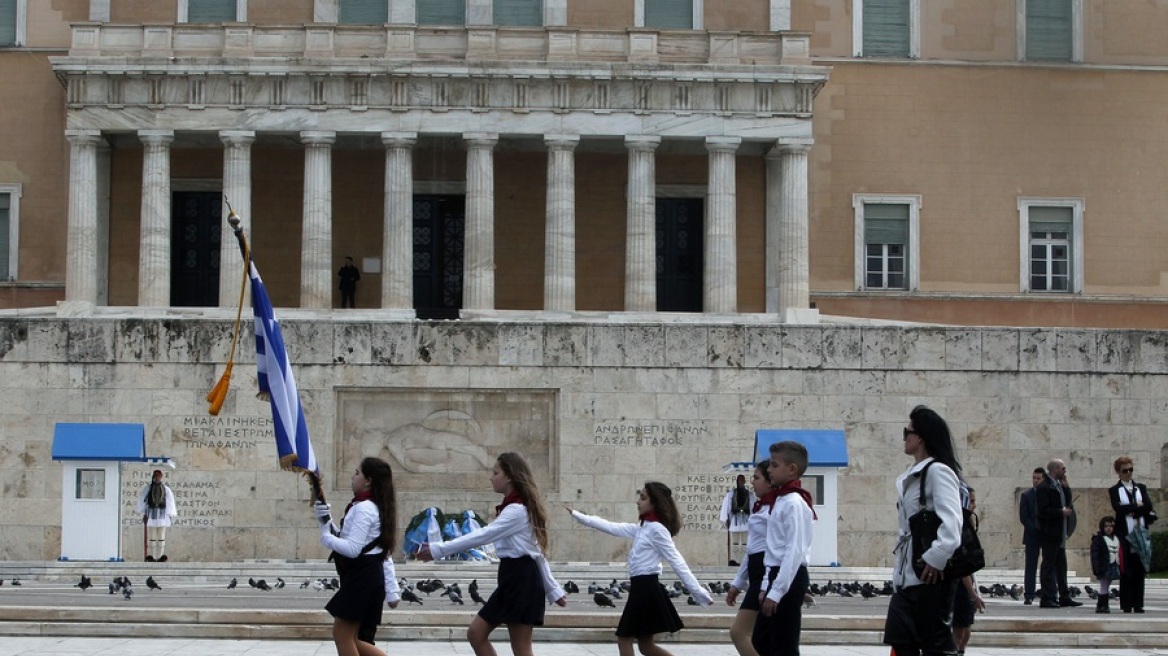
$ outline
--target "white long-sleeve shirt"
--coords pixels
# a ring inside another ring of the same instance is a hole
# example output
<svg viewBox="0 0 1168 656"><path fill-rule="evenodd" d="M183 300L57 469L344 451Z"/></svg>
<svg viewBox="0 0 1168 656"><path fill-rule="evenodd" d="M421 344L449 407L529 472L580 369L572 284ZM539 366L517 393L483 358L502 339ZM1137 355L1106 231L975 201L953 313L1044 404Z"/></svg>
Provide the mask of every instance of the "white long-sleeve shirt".
<svg viewBox="0 0 1168 656"><path fill-rule="evenodd" d="M936 569L943 569L960 545L963 521L959 480L955 472L944 464L938 462L929 469L925 483L925 498L927 507L937 513L942 522L936 539L922 555L923 561ZM920 510L919 495L919 473L933 458L929 457L911 466L896 479L896 489L899 497L898 506L898 534L893 575L893 585L897 589L923 584L917 576L911 562L912 552L909 518Z"/></svg>
<svg viewBox="0 0 1168 656"><path fill-rule="evenodd" d="M645 575L660 575L662 571L662 560L668 561L672 569L697 602L702 605L710 605L713 601L711 595L697 580L676 547L668 530L661 522L647 521L638 524L630 523L617 523L573 510L571 515L581 524L621 538L633 540L628 557L629 577Z"/></svg>
<svg viewBox="0 0 1168 656"><path fill-rule="evenodd" d="M749 585L748 566L749 555L766 552L767 523L771 512L771 507L763 506L759 511L751 514L747 520L747 531L746 558L742 560L735 577L731 585L739 591L745 591Z"/></svg>
<svg viewBox="0 0 1168 656"><path fill-rule="evenodd" d="M551 603L565 596L565 592L552 575L549 565L535 537L525 505L513 503L504 507L495 520L487 526L454 539L429 545L431 555L435 559L494 542L496 555L501 558L514 558L529 556L535 560L540 570L546 597Z"/></svg>
<svg viewBox="0 0 1168 656"><path fill-rule="evenodd" d="M330 521L322 525L321 545L347 558L355 558L361 555L361 550L380 536L380 516L376 504L370 500L363 500L353 505L344 518L343 527L338 532ZM383 562L383 572L385 579L386 603L400 602L400 590L393 561L387 557ZM379 545L365 552L369 555L380 555L383 551Z"/></svg>
<svg viewBox="0 0 1168 656"><path fill-rule="evenodd" d="M812 510L799 493L791 493L778 497L766 521L766 553L764 561L766 568L779 567L778 573L765 597L777 603L789 590L799 567L808 564L812 535L812 527L813 515Z"/></svg>

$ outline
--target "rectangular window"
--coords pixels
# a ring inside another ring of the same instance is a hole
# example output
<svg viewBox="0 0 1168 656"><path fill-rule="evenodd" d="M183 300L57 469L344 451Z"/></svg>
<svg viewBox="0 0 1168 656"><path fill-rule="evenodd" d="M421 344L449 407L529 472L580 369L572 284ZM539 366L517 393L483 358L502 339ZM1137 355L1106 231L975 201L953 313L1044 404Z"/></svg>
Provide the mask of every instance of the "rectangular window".
<svg viewBox="0 0 1168 656"><path fill-rule="evenodd" d="M916 291L919 287L919 220L921 201L920 195L857 194L853 196L855 231L855 286L857 290Z"/></svg>
<svg viewBox="0 0 1168 656"><path fill-rule="evenodd" d="M187 23L212 23L233 22L237 21L237 0L188 0Z"/></svg>
<svg viewBox="0 0 1168 656"><path fill-rule="evenodd" d="M17 19L17 0L0 0L0 47L16 45Z"/></svg>
<svg viewBox="0 0 1168 656"><path fill-rule="evenodd" d="M693 0L644 0L644 26L648 28L671 29L682 29L687 30L694 29L694 13Z"/></svg>
<svg viewBox="0 0 1168 656"><path fill-rule="evenodd" d="M5 280L10 278L9 259L9 235L11 222L12 206L12 195L9 193L0 192L0 279Z"/></svg>
<svg viewBox="0 0 1168 656"><path fill-rule="evenodd" d="M21 185L17 184L0 184L0 281L6 281L15 280L17 276L17 264Z"/></svg>
<svg viewBox="0 0 1168 656"><path fill-rule="evenodd" d="M463 26L466 22L466 0L417 0L416 7L416 19L418 25L442 25Z"/></svg>
<svg viewBox="0 0 1168 656"><path fill-rule="evenodd" d="M1083 284L1082 268L1083 264L1082 229L1083 202L1078 199L1019 199L1021 248L1021 291L1039 293L1081 293Z"/></svg>
<svg viewBox="0 0 1168 656"><path fill-rule="evenodd" d="M1074 0L1025 0L1025 60L1030 61L1074 61Z"/></svg>
<svg viewBox="0 0 1168 656"><path fill-rule="evenodd" d="M366 25L373 24L384 24L389 22L389 0L340 0L338 24L347 24Z"/></svg>
<svg viewBox="0 0 1168 656"><path fill-rule="evenodd" d="M106 498L106 471L102 469L76 469L76 478L75 499L82 500L102 500Z"/></svg>
<svg viewBox="0 0 1168 656"><path fill-rule="evenodd" d="M496 25L505 26L530 26L537 27L543 25L542 0L493 0L493 20Z"/></svg>
<svg viewBox="0 0 1168 656"><path fill-rule="evenodd" d="M863 0L862 15L862 57L894 57L907 58L912 56L911 40L912 32L912 14L909 0Z"/></svg>

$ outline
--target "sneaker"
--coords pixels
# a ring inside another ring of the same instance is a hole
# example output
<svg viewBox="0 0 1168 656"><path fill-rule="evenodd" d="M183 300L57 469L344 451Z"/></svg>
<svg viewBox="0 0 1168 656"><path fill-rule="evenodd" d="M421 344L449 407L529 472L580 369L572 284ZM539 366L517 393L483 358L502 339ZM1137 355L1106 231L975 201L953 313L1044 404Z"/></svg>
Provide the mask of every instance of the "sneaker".
<svg viewBox="0 0 1168 656"><path fill-rule="evenodd" d="M168 556L164 555L162 555L158 560L158 562L167 562L168 560Z"/></svg>
<svg viewBox="0 0 1168 656"><path fill-rule="evenodd" d="M1084 605L1081 603L1069 598L1059 601L1059 607L1078 607Z"/></svg>

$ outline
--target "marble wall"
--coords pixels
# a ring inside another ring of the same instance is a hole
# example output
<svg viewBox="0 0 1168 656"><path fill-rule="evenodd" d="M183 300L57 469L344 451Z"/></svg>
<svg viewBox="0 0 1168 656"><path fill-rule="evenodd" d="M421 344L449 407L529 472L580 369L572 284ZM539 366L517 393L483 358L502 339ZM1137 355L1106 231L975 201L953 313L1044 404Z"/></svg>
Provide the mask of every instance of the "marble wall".
<svg viewBox="0 0 1168 656"><path fill-rule="evenodd" d="M841 473L839 517L839 553L845 565L889 565L895 530L893 478L909 464L899 432L912 406L926 402L950 420L967 477L979 492L981 531L992 564L1020 566L1016 492L1028 484L1030 470L1055 456L1066 458L1072 480L1088 513L1103 510L1113 457L1125 453L1136 459L1136 477L1159 488L1168 390L1168 332L692 323L635 323L596 318L567 323L472 321L431 323L378 321L373 313L319 315L292 310L282 321L314 444L334 503L347 500L349 473L361 455L381 455L394 463L399 489L399 528L427 504L490 516L498 499L489 489L489 467L498 451L520 449L530 458L552 513L554 559L621 560L628 545L570 525L563 504L620 520L634 521L633 492L648 479L672 485L687 524L678 541L693 563L713 564L725 561L725 540L715 519L729 480L721 466L750 457L756 428L833 428L846 430L850 465ZM73 319L10 317L0 320L0 382L6 402L0 408L1 559L51 559L60 554L60 471L49 455L55 422L134 422L146 424L148 454L172 456L180 465L170 476L182 517L168 540L172 559L322 558L300 478L277 468L268 406L254 398L255 376L248 356L236 368L231 392L220 417L209 417L203 397L218 377L230 345L230 323L192 316L161 319L101 316ZM123 556L136 559L141 530L130 510L147 468L126 464L123 489ZM1079 531L1072 542L1072 566L1081 569L1090 531Z"/></svg>

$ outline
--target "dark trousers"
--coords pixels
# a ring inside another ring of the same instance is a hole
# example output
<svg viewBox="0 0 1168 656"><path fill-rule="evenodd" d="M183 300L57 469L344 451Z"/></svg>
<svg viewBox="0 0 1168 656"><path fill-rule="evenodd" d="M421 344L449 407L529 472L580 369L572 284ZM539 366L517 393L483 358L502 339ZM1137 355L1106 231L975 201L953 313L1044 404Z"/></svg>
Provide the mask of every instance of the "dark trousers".
<svg viewBox="0 0 1168 656"><path fill-rule="evenodd" d="M752 635L752 643L759 656L798 656L800 652L801 611L804 598L809 588L809 576L806 567L800 566L786 594L781 598L775 611L770 617L764 616L760 609ZM773 582L779 568L773 568L768 575L769 582ZM770 584L763 586L764 591L770 590Z"/></svg>
<svg viewBox="0 0 1168 656"><path fill-rule="evenodd" d="M1058 543L1043 543L1041 547L1042 562L1040 568L1040 581L1041 591L1040 595L1044 601L1054 603L1069 599L1067 583L1067 564L1065 547Z"/></svg>
<svg viewBox="0 0 1168 656"><path fill-rule="evenodd" d="M898 656L943 656L956 654L956 646L952 632L952 605L959 579L943 581L937 584L921 584L896 591L890 600L883 638L884 644L890 645Z"/></svg>
<svg viewBox="0 0 1168 656"><path fill-rule="evenodd" d="M355 289L348 290L342 289L341 292L341 298L342 308L355 308Z"/></svg>
<svg viewBox="0 0 1168 656"><path fill-rule="evenodd" d="M1146 571L1138 555L1124 537L1120 539L1123 556L1123 569L1119 580L1120 588L1119 596L1121 610L1126 611L1144 608L1144 604Z"/></svg>
<svg viewBox="0 0 1168 656"><path fill-rule="evenodd" d="M1034 599L1036 595L1036 582L1040 550L1040 545L1036 543L1033 543L1024 545L1025 552L1024 587L1024 593L1025 599L1030 600Z"/></svg>

